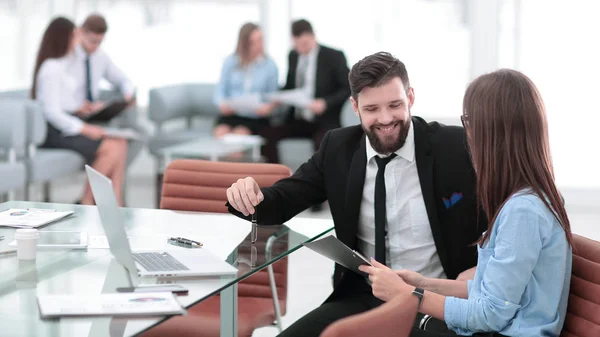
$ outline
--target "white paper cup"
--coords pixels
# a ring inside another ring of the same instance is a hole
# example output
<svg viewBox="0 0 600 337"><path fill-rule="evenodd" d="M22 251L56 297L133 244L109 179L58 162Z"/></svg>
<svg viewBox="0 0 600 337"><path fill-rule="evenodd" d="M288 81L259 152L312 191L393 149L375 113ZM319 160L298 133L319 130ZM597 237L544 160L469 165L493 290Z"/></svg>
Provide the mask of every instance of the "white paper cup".
<svg viewBox="0 0 600 337"><path fill-rule="evenodd" d="M39 237L39 233L37 229L18 229L15 234L15 238L17 243L17 256L19 260L36 260L37 242Z"/></svg>

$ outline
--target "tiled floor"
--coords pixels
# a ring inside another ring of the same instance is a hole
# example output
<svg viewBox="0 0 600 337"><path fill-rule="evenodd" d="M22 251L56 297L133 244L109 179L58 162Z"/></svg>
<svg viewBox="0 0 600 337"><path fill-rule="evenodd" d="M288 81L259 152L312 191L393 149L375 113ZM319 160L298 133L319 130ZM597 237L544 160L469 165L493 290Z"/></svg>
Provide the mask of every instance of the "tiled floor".
<svg viewBox="0 0 600 337"><path fill-rule="evenodd" d="M332 290L331 281L333 270L333 263L308 249L301 249L290 256L287 313L283 320L284 327L289 325L324 301ZM580 234L600 241L600 190L579 190L561 189L567 202L567 206L574 233ZM147 156L143 155L135 165L136 174L128 180L127 199L130 207L152 208L154 199L154 182L151 172L152 163ZM72 202L77 199L84 177L82 173L79 177L55 182L53 192L53 200L57 202ZM275 336L278 332L273 326L256 330L253 336ZM316 213L306 211L300 215L309 217L330 218L330 213L326 207L323 211Z"/></svg>

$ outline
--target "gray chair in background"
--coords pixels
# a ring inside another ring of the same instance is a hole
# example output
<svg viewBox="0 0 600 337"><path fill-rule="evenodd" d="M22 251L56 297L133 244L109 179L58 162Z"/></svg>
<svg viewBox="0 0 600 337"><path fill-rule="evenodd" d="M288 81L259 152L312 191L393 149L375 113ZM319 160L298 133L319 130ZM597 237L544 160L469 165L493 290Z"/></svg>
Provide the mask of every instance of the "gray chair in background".
<svg viewBox="0 0 600 337"><path fill-rule="evenodd" d="M183 84L154 88L149 91L148 117L154 124L156 128L154 134L148 141L148 147L150 154L156 158L156 184L158 190L162 184L162 169L167 163L162 162L161 150L166 147L182 143L203 137L210 137L216 120L220 113L212 101L215 84L196 84ZM161 193L157 193L158 198Z"/></svg>
<svg viewBox="0 0 600 337"><path fill-rule="evenodd" d="M279 151L281 163L295 171L299 166L310 158L314 152L313 141L310 139L285 139L279 142ZM344 105L341 112L340 120L342 127L357 125L361 122L354 112L349 98Z"/></svg>
<svg viewBox="0 0 600 337"><path fill-rule="evenodd" d="M47 130L47 125L39 104L30 100L24 100L20 102L27 109L28 124L27 147L25 155L25 160L27 167L28 178L27 179L28 185L41 183L43 187L43 199L46 203L51 201L51 182L56 179L70 176L77 173L83 169L85 162L84 158L79 154L73 151L64 149L55 149L39 148L45 141ZM25 191L25 199L30 200L29 187Z"/></svg>
<svg viewBox="0 0 600 337"><path fill-rule="evenodd" d="M126 166L129 167L133 161L137 158L146 144L149 133L140 123L138 106L133 106L129 107L119 115L106 124L100 124L101 126L105 126L119 128L128 128L134 130L143 137L139 140L128 140L127 158L127 162ZM104 101L123 99L122 94L117 90L101 90L99 97L99 100Z"/></svg>
<svg viewBox="0 0 600 337"><path fill-rule="evenodd" d="M17 153L19 149L23 150L26 146L27 130L27 115L25 109L19 100L0 100L0 151L2 159L0 162L0 195L2 195L4 200L12 198L12 191L23 190L26 186L26 167L24 162L18 159Z"/></svg>
<svg viewBox="0 0 600 337"><path fill-rule="evenodd" d="M30 99L28 90L13 90L0 92L0 101L10 100L21 105L13 105L12 109L24 109L27 118L26 141L26 146L16 149L17 158L23 159L27 168L27 185L41 183L43 187L43 201L50 202L50 184L52 180L75 174L81 171L85 163L84 158L74 151L59 149L52 149L38 148L45 141L47 129L41 106L36 102ZM132 107L110 122L108 126L132 128L146 138L148 132L138 124L137 107ZM129 141L127 163L128 167L137 156L145 145L145 140L137 141ZM102 91L100 97L103 101L121 97L117 91ZM29 187L26 187L24 199L30 200Z"/></svg>

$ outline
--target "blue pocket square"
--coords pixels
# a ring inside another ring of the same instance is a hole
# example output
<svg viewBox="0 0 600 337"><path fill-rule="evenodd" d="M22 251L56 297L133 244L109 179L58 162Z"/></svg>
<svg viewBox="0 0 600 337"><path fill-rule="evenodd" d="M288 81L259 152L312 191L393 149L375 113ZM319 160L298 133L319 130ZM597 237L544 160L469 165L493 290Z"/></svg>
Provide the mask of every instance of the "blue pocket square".
<svg viewBox="0 0 600 337"><path fill-rule="evenodd" d="M449 199L445 198L443 198L443 201L446 208L448 209L453 206L457 204L463 197L463 194L458 192L454 192Z"/></svg>

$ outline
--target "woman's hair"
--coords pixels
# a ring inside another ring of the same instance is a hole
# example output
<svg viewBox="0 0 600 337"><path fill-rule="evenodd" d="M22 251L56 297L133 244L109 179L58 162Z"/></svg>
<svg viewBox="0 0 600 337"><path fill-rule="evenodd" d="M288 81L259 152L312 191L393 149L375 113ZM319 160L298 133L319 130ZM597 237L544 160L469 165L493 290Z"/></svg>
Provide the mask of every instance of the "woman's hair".
<svg viewBox="0 0 600 337"><path fill-rule="evenodd" d="M260 29L259 26L253 23L246 23L240 28L237 46L236 53L240 59L242 65L247 65L252 61L249 54L250 50L250 37L253 32Z"/></svg>
<svg viewBox="0 0 600 337"><path fill-rule="evenodd" d="M484 212L490 220L488 230L478 243L483 244L489 239L493 225L501 208L510 196L523 189L529 188L535 192L552 212L565 231L567 239L571 244L571 233L570 224L562 198L554 182L554 174L549 146L548 129L545 107L540 94L533 82L526 75L514 70L503 69L479 77L470 84L465 94L463 104L463 122L467 132L472 160L477 176L477 195Z"/></svg>
<svg viewBox="0 0 600 337"><path fill-rule="evenodd" d="M75 26L73 22L66 18L62 17L58 17L51 21L44 34L38 52L33 75L33 82L31 90L31 98L35 100L36 83L37 75L43 62L47 59L52 58L59 58L66 55L68 53Z"/></svg>

